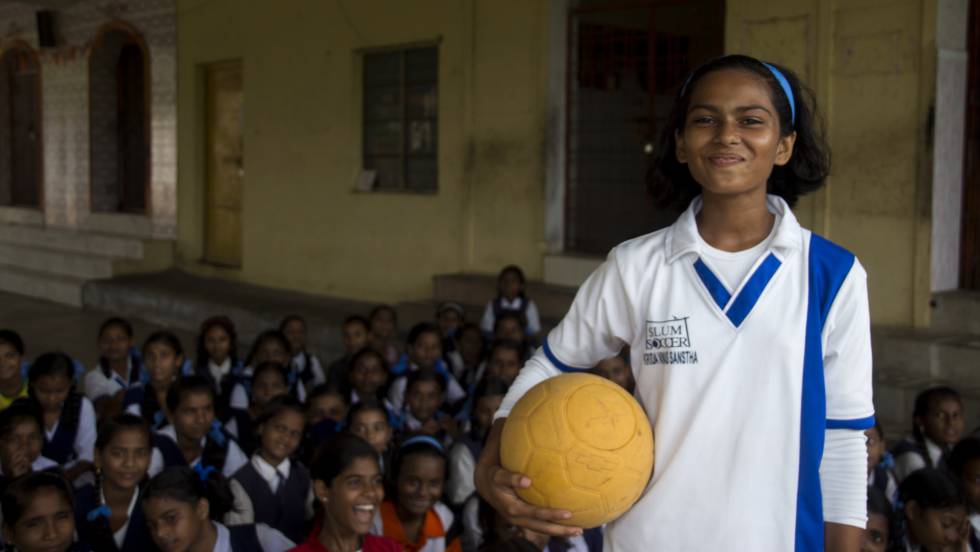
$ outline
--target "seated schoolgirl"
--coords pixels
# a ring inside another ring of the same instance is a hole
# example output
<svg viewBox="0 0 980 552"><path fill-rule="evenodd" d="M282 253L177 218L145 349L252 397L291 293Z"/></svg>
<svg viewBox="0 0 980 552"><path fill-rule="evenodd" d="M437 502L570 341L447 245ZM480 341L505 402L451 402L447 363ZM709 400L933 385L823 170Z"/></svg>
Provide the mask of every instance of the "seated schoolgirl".
<svg viewBox="0 0 980 552"><path fill-rule="evenodd" d="M231 320L225 316L216 316L203 321L197 341L197 355L194 368L195 374L208 380L215 390L216 396L216 412L219 419L226 422L229 415L229 403L233 387L238 383L247 379L245 373L245 366L238 358L237 332Z"/></svg>
<svg viewBox="0 0 980 552"><path fill-rule="evenodd" d="M280 364L284 367L288 367L290 362L290 345L285 336L277 330L268 330L258 335L245 361L246 366L243 371L243 375L233 387L229 402L230 408L246 410L249 404L254 368L261 364L269 362ZM299 384L298 376L290 372L287 378L289 392L293 393L302 402L306 402L306 394L304 386Z"/></svg>
<svg viewBox="0 0 980 552"><path fill-rule="evenodd" d="M969 531L969 544L971 552L980 552L980 440L976 437L970 437L962 440L953 448L948 460L948 467L950 472L959 482L968 507Z"/></svg>
<svg viewBox="0 0 980 552"><path fill-rule="evenodd" d="M372 533L390 538L400 544L404 550L411 552L433 552L438 551L461 552L461 546L454 523L455 517L448 507L441 502L446 476L446 459L445 450L440 442L428 436L418 435L404 440L395 455L389 478L389 493L374 517Z"/></svg>
<svg viewBox="0 0 980 552"><path fill-rule="evenodd" d="M898 550L905 552L950 552L962 550L966 543L969 526L966 500L955 479L943 469L935 468L922 468L912 473L902 481L899 488L900 504L898 515L905 528L905 535L900 539Z"/></svg>
<svg viewBox="0 0 980 552"><path fill-rule="evenodd" d="M519 343L505 338L494 342L491 347L486 364L485 373L481 375L480 380L487 378L494 378L500 380L509 385L515 380L523 365L523 346Z"/></svg>
<svg viewBox="0 0 980 552"><path fill-rule="evenodd" d="M890 501L882 491L874 487L867 488L867 524L862 536L861 552L888 552L893 545L893 540L897 535L895 524L893 509Z"/></svg>
<svg viewBox="0 0 980 552"><path fill-rule="evenodd" d="M100 419L120 412L125 390L143 384L143 375L141 361L133 349L133 328L129 322L121 318L115 317L107 319L101 326L98 335L98 344L100 355L97 365L84 375L84 394L94 405Z"/></svg>
<svg viewBox="0 0 980 552"><path fill-rule="evenodd" d="M307 520L312 514L312 496L310 475L305 466L291 459L298 449L303 436L305 422L303 405L290 395L282 395L267 403L256 421L258 446L250 461L234 474L234 479L240 483L250 498L253 506L255 522L264 523L280 531L294 542L301 542L307 535Z"/></svg>
<svg viewBox="0 0 980 552"><path fill-rule="evenodd" d="M946 457L951 449L961 439L964 428L964 420L962 416L962 402L959 393L950 387L941 386L931 388L921 392L916 398L914 405L912 433L892 449L895 462L895 474L899 483L912 472L924 467L945 467Z"/></svg>
<svg viewBox="0 0 980 552"><path fill-rule="evenodd" d="M60 475L47 472L36 472L20 477L9 484L0 497L0 508L3 518L3 533L10 550L21 552L66 552L84 550L75 543L75 525L71 484Z"/></svg>
<svg viewBox="0 0 980 552"><path fill-rule="evenodd" d="M463 306L455 302L447 301L438 305L436 312L436 322L442 335L442 343L443 353L448 354L456 350L457 345L456 341L459 330L465 321L465 311Z"/></svg>
<svg viewBox="0 0 980 552"><path fill-rule="evenodd" d="M40 406L44 425L44 442L42 453L62 466L69 481L75 481L78 477L92 469L93 451L96 438L96 422L95 411L90 400L74 391L74 366L71 358L61 353L46 353L37 358L29 368L29 382L30 394Z"/></svg>
<svg viewBox="0 0 980 552"><path fill-rule="evenodd" d="M152 444L150 428L145 420L131 414L121 414L100 423L95 449L96 481L94 485L85 485L76 491L75 500L76 524L80 545L98 552L142 552L152 547L142 510L139 505L140 499L140 484L145 480L151 457Z"/></svg>
<svg viewBox="0 0 980 552"><path fill-rule="evenodd" d="M232 435L241 448L247 455L251 455L258 444L255 432L256 422L266 405L273 399L288 392L288 377L287 368L280 364L271 362L267 362L259 365L254 369L251 388L252 392L248 409L244 410L232 408L230 412L230 416L224 427L228 433Z"/></svg>
<svg viewBox="0 0 980 552"><path fill-rule="evenodd" d="M370 339L371 347L381 352L389 366L397 362L400 354L399 349L395 342L397 332L397 313L391 305L380 305L371 310L369 317L369 325L371 332Z"/></svg>
<svg viewBox="0 0 980 552"><path fill-rule="evenodd" d="M234 497L227 480L216 471L173 466L168 468L151 479L143 491L141 502L152 540L159 549L169 552L255 552L287 550L295 545L280 532L262 523L227 526L220 522L234 507Z"/></svg>
<svg viewBox="0 0 980 552"><path fill-rule="evenodd" d="M187 376L179 379L169 387L166 404L171 414L171 423L154 434L154 445L149 472L151 476L160 472L164 467L179 466L203 466L216 469L227 477L231 477L235 472L248 462L248 458L232 437L224 431L214 414L214 389L208 381L198 376Z"/></svg>
<svg viewBox="0 0 980 552"><path fill-rule="evenodd" d="M27 382L22 373L22 365L24 361L25 348L24 343L19 334L10 329L1 329L0 334L0 410L7 407L14 400L28 396L28 387Z"/></svg>
<svg viewBox="0 0 980 552"><path fill-rule="evenodd" d="M429 323L420 323L412 328L407 337L406 352L391 369L391 375L395 378L390 385L388 396L390 403L396 412L402 409L404 400L408 375L418 370L425 369L433 370L443 375L446 380L447 399L450 405L460 404L466 397L466 392L452 375L442 357L442 341L440 332L437 326Z"/></svg>
<svg viewBox="0 0 980 552"><path fill-rule="evenodd" d="M348 393L334 385L327 384L315 387L306 404L306 417L307 431L304 439L302 457L308 463L321 444L343 430L346 417L350 407Z"/></svg>
<svg viewBox="0 0 980 552"><path fill-rule="evenodd" d="M342 326L341 336L345 354L331 362L327 370L327 382L333 384L341 384L346 381L354 356L370 346L370 323L368 319L359 315L351 315L346 318Z"/></svg>
<svg viewBox="0 0 980 552"><path fill-rule="evenodd" d="M541 331L541 324L536 304L526 296L525 287L526 282L523 271L517 265L510 265L503 268L498 275L497 284L497 296L487 303L481 322L481 327L485 333L496 333L494 329L496 321L504 312L511 312L519 314L526 322L526 335L533 338Z"/></svg>
<svg viewBox="0 0 980 552"><path fill-rule="evenodd" d="M446 497L449 504L455 507L461 506L474 495L476 489L473 478L477 460L479 459L484 441L493 421L493 417L509 387L508 383L500 379L490 377L481 382L474 392L474 406L472 410L469 430L461 436L452 446L449 453L447 490Z"/></svg>
<svg viewBox="0 0 980 552"><path fill-rule="evenodd" d="M374 448L357 436L344 433L336 436L325 444L314 460L311 471L317 511L313 526L305 541L289 552L400 552L404 549L396 542L386 537L370 534L376 514L384 497L383 479Z"/></svg>
<svg viewBox="0 0 980 552"><path fill-rule="evenodd" d="M409 375L405 398L405 407L401 417L401 429L404 433L413 434L417 433L435 437L447 448L459 435L459 425L453 418L441 410L445 401L446 385L444 376L431 370L420 370Z"/></svg>
<svg viewBox="0 0 980 552"><path fill-rule="evenodd" d="M390 414L383 404L371 399L366 399L353 406L349 411L346 424L349 432L365 440L376 450L382 470L390 464L391 446L394 430L391 424Z"/></svg>
<svg viewBox="0 0 980 552"><path fill-rule="evenodd" d="M0 412L0 490L11 480L31 472L46 470L59 470L58 463L42 455L42 448L44 443L43 422L41 411L36 401L29 398L15 400L10 406Z"/></svg>
<svg viewBox="0 0 980 552"><path fill-rule="evenodd" d="M522 363L530 357L534 350L533 343L527 336L525 330L526 322L518 312L506 311L496 318L492 337L494 342L505 341L509 341L519 343L521 347L521 351Z"/></svg>
<svg viewBox="0 0 980 552"><path fill-rule="evenodd" d="M353 406L365 398L374 399L382 402L386 401L386 389L388 381L388 368L381 353L371 348L364 348L352 358L349 372L347 378L347 382L350 389L350 402Z"/></svg>
<svg viewBox="0 0 980 552"><path fill-rule="evenodd" d="M326 375L318 357L308 352L307 345L307 326L304 318L297 314L292 314L285 317L280 324L279 330L289 341L291 358L290 370L296 374L299 380L306 388L307 394L314 386L326 383Z"/></svg>
<svg viewBox="0 0 980 552"><path fill-rule="evenodd" d="M470 389L478 379L478 374L482 372L486 352L486 344L483 334L478 325L471 323L465 323L458 331L456 341L456 350L448 352L446 356L454 376L464 388Z"/></svg>
<svg viewBox="0 0 980 552"><path fill-rule="evenodd" d="M143 361L149 378L145 385L131 388L127 391L123 402L125 411L131 414L143 417L155 431L167 424L166 397L170 386L179 377L184 358L182 345L176 335L168 331L159 331L150 335L144 343L142 351Z"/></svg>
<svg viewBox="0 0 980 552"><path fill-rule="evenodd" d="M894 474L894 459L886 449L883 431L880 423L876 421L874 426L865 431L868 460L868 486L878 489L894 504L898 497L898 484Z"/></svg>

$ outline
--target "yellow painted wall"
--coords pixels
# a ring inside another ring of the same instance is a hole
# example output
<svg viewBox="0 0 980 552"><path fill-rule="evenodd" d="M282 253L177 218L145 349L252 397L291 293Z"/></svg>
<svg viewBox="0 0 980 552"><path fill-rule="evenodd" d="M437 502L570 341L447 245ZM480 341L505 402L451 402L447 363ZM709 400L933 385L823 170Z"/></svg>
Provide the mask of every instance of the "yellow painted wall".
<svg viewBox="0 0 980 552"><path fill-rule="evenodd" d="M429 297L432 275L463 270L493 272L506 262L520 262L532 278L540 275L543 234L543 160L546 25L544 3L516 0L477 2L470 0L366 0L259 2L186 0L178 2L179 82L179 198L178 265L195 273L371 301L389 301ZM360 168L360 49L439 40L439 194L353 193L354 180ZM221 269L202 263L204 228L204 67L210 62L240 58L244 66L245 152L243 263L241 270Z"/></svg>
<svg viewBox="0 0 980 552"><path fill-rule="evenodd" d="M764 0L733 0L728 3L726 22L726 51L742 52L783 63L797 70L814 89L828 128L833 158L832 176L827 187L801 203L797 210L802 222L855 252L868 272L873 323L885 325L924 325L928 324L931 160L926 140L929 108L933 100L935 45L935 3L931 0L786 0L777 3Z"/></svg>

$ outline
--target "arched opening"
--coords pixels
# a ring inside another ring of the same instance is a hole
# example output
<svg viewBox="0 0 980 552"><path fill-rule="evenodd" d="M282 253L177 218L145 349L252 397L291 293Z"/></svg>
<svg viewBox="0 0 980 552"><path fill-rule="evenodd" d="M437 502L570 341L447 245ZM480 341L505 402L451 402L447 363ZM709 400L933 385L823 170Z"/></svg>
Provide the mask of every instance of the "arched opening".
<svg viewBox="0 0 980 552"><path fill-rule="evenodd" d="M41 161L40 66L36 53L25 44L15 43L0 53L0 205L7 206L38 208L41 203Z"/></svg>
<svg viewBox="0 0 980 552"><path fill-rule="evenodd" d="M147 213L150 159L149 138L149 60L147 50L140 35L128 27L117 24L104 28L96 40L90 56L90 134L91 208L93 212Z"/></svg>

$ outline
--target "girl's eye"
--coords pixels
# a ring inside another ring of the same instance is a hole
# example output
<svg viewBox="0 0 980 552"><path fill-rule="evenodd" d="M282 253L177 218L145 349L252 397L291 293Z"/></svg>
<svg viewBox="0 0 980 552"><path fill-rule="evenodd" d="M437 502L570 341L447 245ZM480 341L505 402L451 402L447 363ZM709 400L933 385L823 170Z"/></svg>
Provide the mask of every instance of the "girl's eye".
<svg viewBox="0 0 980 552"><path fill-rule="evenodd" d="M746 118L743 122L748 125L755 125L762 124L761 120L757 118Z"/></svg>
<svg viewBox="0 0 980 552"><path fill-rule="evenodd" d="M706 124L710 124L713 122L713 118L712 118L708 116L701 116L693 119L692 123L702 125Z"/></svg>

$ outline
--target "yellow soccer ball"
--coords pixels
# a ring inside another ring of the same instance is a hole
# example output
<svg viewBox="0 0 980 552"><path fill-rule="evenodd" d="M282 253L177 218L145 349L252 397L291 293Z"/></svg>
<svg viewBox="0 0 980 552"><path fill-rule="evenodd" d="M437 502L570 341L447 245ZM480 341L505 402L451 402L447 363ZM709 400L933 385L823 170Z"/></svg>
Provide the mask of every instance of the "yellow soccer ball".
<svg viewBox="0 0 980 552"><path fill-rule="evenodd" d="M596 527L617 518L634 504L648 484L653 465L654 440L648 418L636 400L618 385L595 375L584 373L571 373L548 379L529 390L515 405L505 423L501 443L501 464L507 470L527 475L533 481L530 488L517 490L523 500L538 506L566 509L572 512L572 518L559 523L586 528Z"/></svg>

